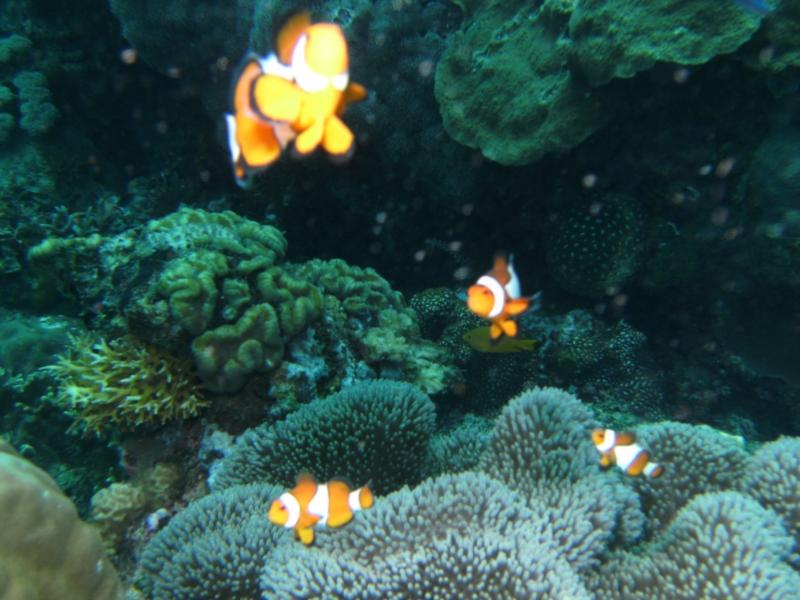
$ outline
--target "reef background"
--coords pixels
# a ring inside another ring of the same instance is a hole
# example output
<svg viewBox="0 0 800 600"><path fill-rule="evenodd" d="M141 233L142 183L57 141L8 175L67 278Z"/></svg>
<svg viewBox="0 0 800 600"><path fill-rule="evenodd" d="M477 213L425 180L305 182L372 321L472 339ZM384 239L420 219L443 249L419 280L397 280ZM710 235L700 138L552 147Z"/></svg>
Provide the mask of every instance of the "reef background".
<svg viewBox="0 0 800 600"><path fill-rule="evenodd" d="M623 0L325 2L315 5L317 16L341 23L350 43L352 79L366 85L371 95L344 115L357 136L356 154L346 166L333 165L321 154L299 162L286 156L244 192L232 180L222 118L236 65L248 49L267 52L278 1L240 0L231 3L80 0L73 3L9 0L0 7L0 350L0 433L25 458L45 470L76 505L81 516L98 526L117 567L128 581L158 524L158 509L172 516L213 489L208 480L222 457L233 483L289 484L292 473L236 472L236 452L291 419L324 420L301 413L341 390L381 379L411 383L436 405L423 428L426 439L465 427L481 443L447 442L464 464L439 464L424 441L416 457L386 466L385 491L475 466L493 420L511 398L532 386L554 386L575 394L608 426L631 427L667 420L712 427L738 438L749 452L779 436L800 436L800 116L800 4L782 0L762 16L729 1L662 0L632 11ZM542 292L543 307L522 317L522 336L538 343L531 353L498 354L474 352L461 336L481 323L467 312L461 295L500 248L513 253L524 293Z"/></svg>

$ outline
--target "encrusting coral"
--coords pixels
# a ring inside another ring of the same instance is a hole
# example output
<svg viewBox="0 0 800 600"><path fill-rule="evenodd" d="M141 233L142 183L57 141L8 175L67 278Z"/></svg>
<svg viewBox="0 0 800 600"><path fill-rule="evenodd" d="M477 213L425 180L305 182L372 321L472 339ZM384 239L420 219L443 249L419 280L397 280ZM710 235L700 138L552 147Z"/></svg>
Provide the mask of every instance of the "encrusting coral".
<svg viewBox="0 0 800 600"><path fill-rule="evenodd" d="M112 427L127 429L146 424L160 424L197 415L206 404L189 364L143 344L130 337L125 337L109 341L87 337L73 337L70 348L56 363L45 368L56 376L59 384L55 401L74 417L77 425L89 432L102 434Z"/></svg>
<svg viewBox="0 0 800 600"><path fill-rule="evenodd" d="M0 530L0 600L11 600L57 598L64 600L122 600L122 590L115 569L103 554L101 541L96 531L78 518L77 510L49 475L20 456L0 437L0 512L2 519Z"/></svg>

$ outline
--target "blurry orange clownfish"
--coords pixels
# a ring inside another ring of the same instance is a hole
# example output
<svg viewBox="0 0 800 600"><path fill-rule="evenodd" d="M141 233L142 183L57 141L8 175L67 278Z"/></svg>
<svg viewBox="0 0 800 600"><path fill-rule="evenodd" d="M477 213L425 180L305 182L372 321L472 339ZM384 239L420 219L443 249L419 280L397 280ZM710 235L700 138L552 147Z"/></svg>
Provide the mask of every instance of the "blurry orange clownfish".
<svg viewBox="0 0 800 600"><path fill-rule="evenodd" d="M526 311L531 304L532 297L522 297L519 280L513 265L513 255L507 260L504 253L496 253L493 268L485 274L478 278L475 284L469 287L467 291L467 306L473 313L482 318L490 321L489 336L491 342L497 342L504 336L515 337L518 332L518 326L514 318Z"/></svg>
<svg viewBox="0 0 800 600"><path fill-rule="evenodd" d="M310 545L314 539L313 527L340 527L351 521L355 512L373 506L374 498L367 485L351 491L347 483L340 480L334 480L319 485L311 474L300 474L297 479L296 486L291 490L284 493L272 503L268 513L269 520L274 524L294 530L297 538L306 545Z"/></svg>
<svg viewBox="0 0 800 600"><path fill-rule="evenodd" d="M630 475L635 476L642 474L651 478L656 478L663 474L664 470L663 466L650 461L650 456L648 452L636 443L635 434L628 432L616 432L610 429L595 429L592 433L592 439L600 455L600 465L604 468L608 468L616 464L621 469Z"/></svg>
<svg viewBox="0 0 800 600"><path fill-rule="evenodd" d="M292 13L282 20L275 41L275 52L264 58L249 54L235 76L231 104L231 113L226 114L229 148L237 183L244 188L253 175L269 166L279 158L288 144L293 143L295 154L302 156L308 155L321 145L334 159L346 160L353 153L354 135L341 119L348 104L365 99L367 93L364 87L349 80L349 53L346 39L340 26L332 23L312 23L309 11L304 10Z"/></svg>

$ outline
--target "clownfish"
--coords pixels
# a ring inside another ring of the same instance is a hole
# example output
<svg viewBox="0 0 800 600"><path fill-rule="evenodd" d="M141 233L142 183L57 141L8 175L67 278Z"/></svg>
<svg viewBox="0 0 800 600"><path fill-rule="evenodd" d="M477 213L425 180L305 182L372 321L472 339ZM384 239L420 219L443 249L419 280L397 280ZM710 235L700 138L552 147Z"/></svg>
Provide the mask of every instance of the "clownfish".
<svg viewBox="0 0 800 600"><path fill-rule="evenodd" d="M532 297L521 297L519 280L513 265L513 255L507 260L504 253L496 253L493 268L485 274L478 278L475 284L469 287L467 291L467 306L473 313L482 318L490 321L489 334L490 342L497 343L503 335L515 338L518 332L518 325L513 319L527 310L531 304Z"/></svg>
<svg viewBox="0 0 800 600"><path fill-rule="evenodd" d="M289 14L282 22L275 39L275 51L264 58L249 54L235 76L231 102L231 112L225 115L228 134L228 145L237 183L245 188L252 175L268 167L279 158L286 147L292 142L295 155L306 156L321 145L331 157L342 160L349 158L354 150L354 135L341 119L347 105L366 98L367 92L363 86L349 80L349 53L346 39L340 26L333 23L312 23L310 13L305 10Z"/></svg>
<svg viewBox="0 0 800 600"><path fill-rule="evenodd" d="M353 490L342 480L334 480L319 485L311 474L300 474L293 490L285 492L273 502L268 512L268 518L273 524L293 529L297 538L305 545L310 545L314 540L313 527L328 526L334 528L340 527L351 521L355 512L373 506L374 499L369 487L365 486Z"/></svg>
<svg viewBox="0 0 800 600"><path fill-rule="evenodd" d="M592 439L600 455L600 466L607 469L615 464L629 475L636 476L642 474L651 478L657 478L663 474L665 468L657 463L651 462L649 453L636 443L635 434L628 432L616 432L610 429L595 429L592 433Z"/></svg>

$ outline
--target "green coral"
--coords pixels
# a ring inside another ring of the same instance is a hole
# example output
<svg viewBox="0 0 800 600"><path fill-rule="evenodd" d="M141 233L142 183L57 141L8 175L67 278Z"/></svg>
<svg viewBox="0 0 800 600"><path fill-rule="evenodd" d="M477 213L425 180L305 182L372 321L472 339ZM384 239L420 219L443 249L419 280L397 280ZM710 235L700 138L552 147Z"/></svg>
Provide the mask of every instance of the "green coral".
<svg viewBox="0 0 800 600"><path fill-rule="evenodd" d="M603 124L604 116L598 96L572 75L563 45L563 23L553 23L538 17L523 3L493 1L484 3L466 19L460 31L452 35L436 69L434 89L445 127L450 135L462 144L479 149L489 159L508 165L530 164L550 152L565 150L577 145Z"/></svg>
<svg viewBox="0 0 800 600"><path fill-rule="evenodd" d="M760 25L761 18L750 11L744 10L734 2L708 2L704 0L662 0L632 4L624 0L579 0L569 22L570 54L585 76L596 86L616 77L631 77L638 72L649 69L659 62L693 65L705 63L717 55L731 53L748 41Z"/></svg>
<svg viewBox="0 0 800 600"><path fill-rule="evenodd" d="M193 341L192 348L198 371L211 391L234 391L242 386L249 374L266 371L275 367L282 359L284 348L280 332L279 320L274 308L268 304L260 304L249 308L235 324L222 326L201 335Z"/></svg>
<svg viewBox="0 0 800 600"><path fill-rule="evenodd" d="M263 375L271 379L277 396L294 397L280 366L307 339L315 340L310 351L328 361L338 361L337 369L326 365L326 379L318 390L337 388L354 366L367 374L377 371L380 376L409 379L431 393L444 389L455 376L447 357L438 347L421 339L414 314L387 281L371 269L352 266L341 260L312 260L302 264L283 263L287 241L276 228L251 221L229 211L214 213L184 207L172 214L149 222L144 229L133 229L111 237L93 237L45 240L29 251L29 260L44 291L65 296L77 293L77 301L85 307L101 302L105 310L100 317L118 330L127 330L176 355L188 355L190 348L200 376L208 390L221 393L237 392L254 376ZM365 334L370 328L377 328L368 338ZM391 338L391 347L381 345Z"/></svg>
<svg viewBox="0 0 800 600"><path fill-rule="evenodd" d="M545 253L551 274L561 287L578 295L596 297L614 292L630 280L638 269L644 245L645 221L643 211L635 199L619 194L608 194L595 198L586 198L559 206L548 222L545 234Z"/></svg>
<svg viewBox="0 0 800 600"><path fill-rule="evenodd" d="M161 424L198 415L206 403L188 364L128 337L107 341L103 339L94 340L88 337L73 337L66 353L54 364L45 368L56 376L58 385L54 401L75 418L76 424L88 431L98 434L106 433L112 428L131 429L144 424Z"/></svg>

